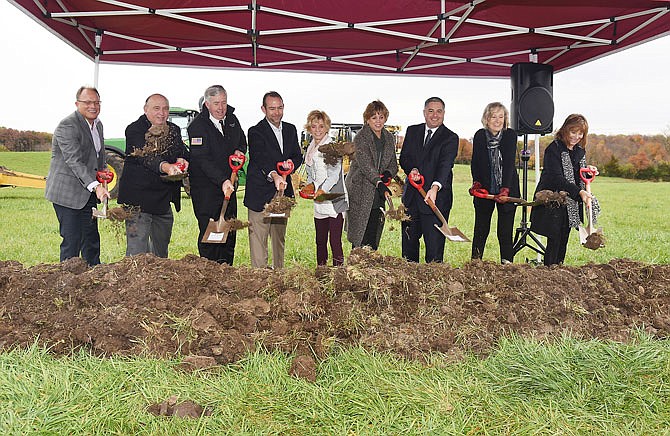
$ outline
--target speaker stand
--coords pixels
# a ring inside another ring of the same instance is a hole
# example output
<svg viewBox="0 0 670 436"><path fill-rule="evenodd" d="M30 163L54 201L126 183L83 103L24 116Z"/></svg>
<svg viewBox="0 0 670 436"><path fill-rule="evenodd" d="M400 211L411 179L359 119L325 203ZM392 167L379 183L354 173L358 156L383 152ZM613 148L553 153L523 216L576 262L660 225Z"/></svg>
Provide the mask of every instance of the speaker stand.
<svg viewBox="0 0 670 436"><path fill-rule="evenodd" d="M540 242L539 238L532 233L527 221L528 217L528 206L522 206L522 216L520 225L516 230L513 245L513 252L515 256L519 251L525 247L527 247L533 250L540 255L544 256L545 250L544 245ZM523 197L521 198L528 199L528 162L532 153L528 149L528 135L524 133L524 144L523 149L521 152L521 157L523 173L522 183L523 189ZM528 237L537 245L535 246L531 245L528 241Z"/></svg>

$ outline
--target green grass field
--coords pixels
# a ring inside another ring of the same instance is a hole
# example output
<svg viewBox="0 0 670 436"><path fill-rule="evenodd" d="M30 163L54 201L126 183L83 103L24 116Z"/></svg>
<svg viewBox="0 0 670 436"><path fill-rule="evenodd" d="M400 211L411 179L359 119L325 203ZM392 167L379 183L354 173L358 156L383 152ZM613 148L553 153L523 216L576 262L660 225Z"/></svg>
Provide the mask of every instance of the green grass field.
<svg viewBox="0 0 670 436"><path fill-rule="evenodd" d="M615 258L628 258L649 263L670 263L670 224L666 216L670 208L670 183L642 182L623 179L600 177L592 185L593 192L600 200L603 212L599 220L607 240L606 247L595 251L580 247L577 232L573 232L569 244L566 264L606 263ZM42 190L27 188L1 188L0 193L0 237L3 247L0 259L19 261L25 265L58 262L60 239L58 225L52 205L44 199ZM298 199L299 203L289 219L286 247L286 264L315 265L314 227L311 201ZM197 254L197 225L189 198L183 195L181 212L176 214L170 250L170 258L179 259L188 254ZM471 238L474 220L472 201L467 191L471 183L469 168L464 165L457 165L454 171L454 204L449 221ZM0 164L13 170L42 175L47 175L50 155L46 152L32 153L0 152ZM125 229L104 220L100 225L102 241L102 261L108 263L120 260L125 254ZM400 225L388 219L379 251L386 255L401 256ZM454 266L460 266L470 259L470 243L446 243L445 260ZM248 239L246 230L238 234L235 265L249 265ZM499 258L494 219L483 259L498 262ZM536 252L525 247L515 258L516 263L536 259ZM246 209L241 205L243 193L238 193L241 219L246 219ZM529 197L534 189L534 172L529 175ZM522 210L517 208L517 224L521 219ZM344 240L345 256L351 245Z"/></svg>
<svg viewBox="0 0 670 436"><path fill-rule="evenodd" d="M319 362L315 384L288 376L291 356L260 351L230 365L191 374L178 369L178 360L162 360L139 357L99 359L83 352L69 357L55 357L40 347L0 352L0 434L137 435L482 435L514 434L567 435L670 435L670 341L653 339L640 332L635 341L627 344L581 340L567 336L555 343L512 337L501 340L497 348L484 360L469 355L455 362L439 354L428 356L425 363L405 361L390 355L354 349L340 349ZM567 263L577 265L625 257L645 262L667 264L670 248L668 219L670 184L602 178L592 185L604 208L601 222L608 240L606 248L593 252L579 246L576 233L571 237ZM26 266L58 261L59 238L54 210L40 189L2 188L0 192L0 260L18 260ZM314 266L314 234L310 202L302 201L289 220L286 261ZM177 214L170 257L177 259L196 252L196 225L188 198L184 198L184 210ZM180 401L191 400L212 410L212 416L192 420L156 417L146 411L147 406L163 401L176 394ZM470 182L468 167L457 166L454 187L456 197L451 223L472 236L473 208L467 192ZM0 165L28 173L47 174L49 153L0 153ZM103 262L114 262L124 255L123 233L103 222ZM456 267L468 261L470 244L447 243L446 259ZM380 252L400 256L399 225L386 229ZM238 243L236 264L248 264L247 232L241 232ZM484 259L498 261L497 246L493 229ZM517 261L536 257L528 248L519 254ZM4 313L0 307L0 330Z"/></svg>

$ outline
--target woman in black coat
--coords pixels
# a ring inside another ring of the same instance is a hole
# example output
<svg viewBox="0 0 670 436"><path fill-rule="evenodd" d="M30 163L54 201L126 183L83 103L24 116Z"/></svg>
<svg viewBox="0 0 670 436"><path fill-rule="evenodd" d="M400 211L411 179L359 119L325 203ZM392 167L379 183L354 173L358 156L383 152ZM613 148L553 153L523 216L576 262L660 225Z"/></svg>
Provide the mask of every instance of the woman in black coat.
<svg viewBox="0 0 670 436"><path fill-rule="evenodd" d="M531 231L547 237L547 242L544 258L544 265L561 264L565 258L569 234L571 227L577 229L583 218L582 203L590 202L593 197L584 189L585 185L581 180L579 174L581 168L586 167L585 150L588 132L588 124L584 116L576 113L568 116L561 128L557 131L554 141L549 144L545 150L542 173L536 189L536 194L543 190L549 190L557 192L564 191L568 193L567 204L560 207L541 206L534 206L531 213ZM598 171L595 166L587 166L594 171ZM594 209L598 207L594 201Z"/></svg>
<svg viewBox="0 0 670 436"><path fill-rule="evenodd" d="M517 136L515 131L508 128L509 122L509 112L499 101L487 105L482 116L482 123L484 128L477 131L474 136L471 169L473 184L470 190L471 196L474 189L485 189L494 196L495 201L474 197L473 202L475 210L475 223L471 259L482 259L487 238L489 234L493 210L497 207L498 214L497 225L497 236L500 248L500 255L502 263L512 262L514 257L512 237L516 205L507 202L508 196L519 197L520 193L518 175L515 165L517 149Z"/></svg>

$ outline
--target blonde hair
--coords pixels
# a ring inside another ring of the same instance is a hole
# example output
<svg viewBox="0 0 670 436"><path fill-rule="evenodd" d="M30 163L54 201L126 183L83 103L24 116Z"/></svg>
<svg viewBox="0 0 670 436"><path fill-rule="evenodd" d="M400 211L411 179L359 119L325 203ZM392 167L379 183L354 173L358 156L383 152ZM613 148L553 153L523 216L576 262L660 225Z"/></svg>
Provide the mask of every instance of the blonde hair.
<svg viewBox="0 0 670 436"><path fill-rule="evenodd" d="M501 110L504 112L504 116L503 131L509 127L509 113L506 107L502 103L498 102L492 102L487 105L484 110L481 120L483 127L487 129L489 119L492 117L493 113Z"/></svg>
<svg viewBox="0 0 670 436"><path fill-rule="evenodd" d="M306 123L304 126L305 130L311 133L311 126L312 122L322 120L327 130L329 130L331 126L331 120L329 116L323 111L317 110L313 110L308 114Z"/></svg>

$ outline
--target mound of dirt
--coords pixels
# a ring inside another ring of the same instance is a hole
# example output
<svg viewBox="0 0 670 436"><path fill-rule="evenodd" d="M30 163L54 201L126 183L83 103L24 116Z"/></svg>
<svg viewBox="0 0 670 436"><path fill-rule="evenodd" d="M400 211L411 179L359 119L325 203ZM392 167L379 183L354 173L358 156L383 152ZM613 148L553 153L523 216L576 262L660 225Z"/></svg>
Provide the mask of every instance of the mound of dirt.
<svg viewBox="0 0 670 436"><path fill-rule="evenodd" d="M419 358L432 350L446 353L456 360L466 352L486 355L502 335L551 338L567 331L578 337L627 341L635 328L643 328L650 334L663 339L670 333L670 265L649 265L626 260L575 267L536 267L526 264L501 265L478 261L456 268L439 264L416 264L360 249L353 250L345 267L308 269L296 267L277 271L222 265L191 255L177 261L141 255L90 268L80 259L25 268L15 261L0 261L0 348L31 345L37 339L57 353L68 353L83 346L100 356L141 354L159 357L194 355L213 358L218 364L232 362L258 346L322 358L334 344L358 345L377 350L389 350L406 357ZM313 366L307 359L296 370Z"/></svg>

